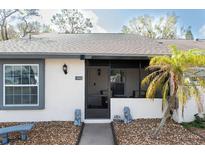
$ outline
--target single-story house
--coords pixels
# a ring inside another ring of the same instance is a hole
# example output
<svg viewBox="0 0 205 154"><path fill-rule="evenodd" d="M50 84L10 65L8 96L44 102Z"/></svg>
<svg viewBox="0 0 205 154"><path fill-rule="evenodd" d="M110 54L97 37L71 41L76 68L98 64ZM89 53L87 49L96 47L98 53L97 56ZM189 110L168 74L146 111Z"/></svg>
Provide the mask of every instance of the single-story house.
<svg viewBox="0 0 205 154"><path fill-rule="evenodd" d="M147 73L144 69L148 66L150 57L157 55L171 55L168 46L173 44L182 49L190 49L194 48L205 49L205 41L201 40L155 40L132 34L58 34L53 33L32 36L27 38L9 40L0 42L0 122L25 121L35 121L74 120L74 109L81 109L82 113L82 121L89 122L109 122L117 115L123 116L123 107L129 105L133 118L162 118L162 113L161 106L162 100L159 93L154 100L145 98L146 87L141 87L141 81ZM179 122L193 120L194 116L198 109L191 98L185 108L184 117L181 117L180 111L176 112L174 118Z"/></svg>

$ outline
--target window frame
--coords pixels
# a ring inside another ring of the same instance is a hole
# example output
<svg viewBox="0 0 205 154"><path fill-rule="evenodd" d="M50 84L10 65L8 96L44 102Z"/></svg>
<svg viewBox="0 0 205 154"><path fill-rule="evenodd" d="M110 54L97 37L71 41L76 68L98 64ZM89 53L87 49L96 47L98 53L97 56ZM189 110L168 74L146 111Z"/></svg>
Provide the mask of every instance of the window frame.
<svg viewBox="0 0 205 154"><path fill-rule="evenodd" d="M41 104L39 102L40 96L39 98L40 90L40 70L39 72L40 67L39 64L29 64L25 63L21 64L20 63L18 64L3 64L3 107L37 107ZM5 70L6 72L5 67L7 66L37 66L37 71L38 77L37 84L18 84L14 85L16 84L6 85L5 82L6 77L5 74L6 76ZM37 86L37 104L6 104L5 99L6 94L5 91L6 91L5 88L8 87L34 87Z"/></svg>

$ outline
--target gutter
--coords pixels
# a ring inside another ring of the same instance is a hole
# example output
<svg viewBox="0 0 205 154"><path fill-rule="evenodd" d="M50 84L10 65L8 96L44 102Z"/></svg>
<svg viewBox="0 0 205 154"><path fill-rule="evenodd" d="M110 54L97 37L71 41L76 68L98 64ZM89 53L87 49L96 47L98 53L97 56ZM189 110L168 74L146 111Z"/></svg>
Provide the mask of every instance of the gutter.
<svg viewBox="0 0 205 154"><path fill-rule="evenodd" d="M118 60L116 59L123 60L134 60L145 59L145 60L149 59L154 56L161 56L165 55L169 56L169 54L159 54L155 55L143 54L134 55L128 54L130 55L122 54L124 55L114 54L86 54L80 53L76 54L72 53L69 54L65 53L40 53L42 54L36 53L7 53L3 52L5 53L0 53L0 59L47 59L52 58L50 59L59 58L65 59L63 58L72 58L84 60L85 59L102 59L109 60Z"/></svg>

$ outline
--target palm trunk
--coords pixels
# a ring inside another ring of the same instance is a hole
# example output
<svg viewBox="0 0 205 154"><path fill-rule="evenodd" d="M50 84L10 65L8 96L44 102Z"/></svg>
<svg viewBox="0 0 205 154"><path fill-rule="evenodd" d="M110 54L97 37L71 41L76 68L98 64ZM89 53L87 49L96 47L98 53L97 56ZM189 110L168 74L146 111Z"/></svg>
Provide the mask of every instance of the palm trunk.
<svg viewBox="0 0 205 154"><path fill-rule="evenodd" d="M171 115L171 111L174 105L175 105L175 101L176 93L173 93L175 94L171 96L170 99L170 100L167 104L166 108L164 112L163 117L159 125L156 129L154 133L153 132L153 137L156 138L161 129L165 124L168 118L169 118L173 115Z"/></svg>
<svg viewBox="0 0 205 154"><path fill-rule="evenodd" d="M161 129L165 124L168 118L170 118L171 114L170 116L170 103L168 103L166 107L165 112L164 111L163 117L159 125L156 129L153 134L153 137L156 138Z"/></svg>

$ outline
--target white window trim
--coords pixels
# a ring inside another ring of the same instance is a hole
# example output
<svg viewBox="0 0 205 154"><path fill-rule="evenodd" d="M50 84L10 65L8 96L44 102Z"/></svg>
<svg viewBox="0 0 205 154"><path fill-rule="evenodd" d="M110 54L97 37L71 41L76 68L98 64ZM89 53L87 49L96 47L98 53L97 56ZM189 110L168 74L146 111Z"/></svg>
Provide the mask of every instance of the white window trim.
<svg viewBox="0 0 205 154"><path fill-rule="evenodd" d="M6 107L31 107L29 106L33 107L32 106L34 107L39 106L39 75L40 77L39 72L39 64L3 64L3 106ZM27 84L23 85L24 84L18 85L5 85L5 67L8 66L29 66L27 65L32 66L37 66L37 70L38 76L37 84L29 84L31 85ZM27 87L37 86L37 104L6 104L5 101L5 87L10 87L8 86L16 87L14 86L21 87L21 86L24 87L29 86Z"/></svg>

